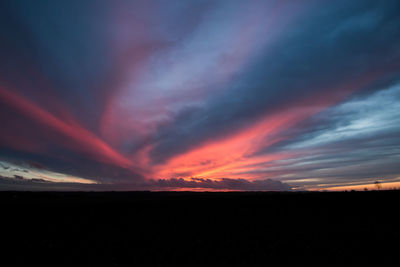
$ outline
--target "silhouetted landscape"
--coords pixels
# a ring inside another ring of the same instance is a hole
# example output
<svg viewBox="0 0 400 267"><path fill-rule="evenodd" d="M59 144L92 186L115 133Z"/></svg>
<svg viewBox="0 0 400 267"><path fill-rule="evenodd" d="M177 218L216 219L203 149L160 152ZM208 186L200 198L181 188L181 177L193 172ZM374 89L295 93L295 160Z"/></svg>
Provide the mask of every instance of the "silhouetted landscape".
<svg viewBox="0 0 400 267"><path fill-rule="evenodd" d="M380 264L395 265L398 259L399 221L397 216L400 191L369 191L365 192L226 192L222 193L164 192L109 192L105 193L63 192L1 192L0 197L2 205L2 261L8 260L15 265L51 264L57 266L245 266L279 266L285 264L315 266L335 266L352 265L361 266L374 261Z"/></svg>

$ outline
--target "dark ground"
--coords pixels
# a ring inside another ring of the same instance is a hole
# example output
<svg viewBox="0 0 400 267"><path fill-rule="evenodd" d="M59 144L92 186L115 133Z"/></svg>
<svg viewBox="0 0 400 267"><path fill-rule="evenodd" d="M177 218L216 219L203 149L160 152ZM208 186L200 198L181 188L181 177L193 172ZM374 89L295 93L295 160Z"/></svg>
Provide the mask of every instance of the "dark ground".
<svg viewBox="0 0 400 267"><path fill-rule="evenodd" d="M0 251L1 261L11 260L13 264L1 265L5 266L18 265L31 266L35 263L61 266L282 266L288 263L292 266L363 266L369 263L378 266L386 265L399 266L400 221L398 217L400 191L371 191L367 192L309 193L193 193L163 192L157 193L143 192L121 193L36 193L0 192L1 213L0 222L2 234L0 241L3 247Z"/></svg>

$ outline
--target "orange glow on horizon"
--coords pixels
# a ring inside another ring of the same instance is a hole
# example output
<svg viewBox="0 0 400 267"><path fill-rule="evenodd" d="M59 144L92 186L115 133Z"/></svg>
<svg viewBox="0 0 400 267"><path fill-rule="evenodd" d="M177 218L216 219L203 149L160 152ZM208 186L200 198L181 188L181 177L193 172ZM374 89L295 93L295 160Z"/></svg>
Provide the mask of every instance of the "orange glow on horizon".
<svg viewBox="0 0 400 267"><path fill-rule="evenodd" d="M307 190L314 191L322 190L335 191L339 191L352 190L361 191L366 189L369 190L378 190L377 186L375 183L366 183L368 184L354 185L350 185L336 186L321 188L311 188ZM396 190L400 189L400 182L386 182L382 181L381 183L380 181L380 188L379 190L391 190L396 189Z"/></svg>

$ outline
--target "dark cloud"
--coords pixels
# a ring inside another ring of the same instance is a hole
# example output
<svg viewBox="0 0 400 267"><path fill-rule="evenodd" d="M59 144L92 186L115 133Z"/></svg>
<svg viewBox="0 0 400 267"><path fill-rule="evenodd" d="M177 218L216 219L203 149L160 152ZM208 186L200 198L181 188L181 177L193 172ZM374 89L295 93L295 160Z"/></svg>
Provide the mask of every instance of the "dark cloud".
<svg viewBox="0 0 400 267"><path fill-rule="evenodd" d="M161 179L154 181L153 185L155 189L183 189L187 188L188 189L193 188L206 189L229 190L254 191L290 191L291 187L287 184L277 181L270 179L251 181L244 179L237 179L223 178L219 180L214 180L199 178L192 178L189 180L185 180L181 178L174 178L170 179Z"/></svg>
<svg viewBox="0 0 400 267"><path fill-rule="evenodd" d="M291 191L292 187L285 183L270 179L254 181L250 181L243 179L235 179L225 178L218 180L214 180L198 178L192 178L189 180L185 180L181 178L162 179L137 182L113 184L96 184L96 185L72 183L55 183L36 178L32 179L27 179L21 176L10 178L0 176L1 191L14 190L21 190L34 191L38 190L43 191L48 190L71 191L81 190L92 191L119 190L117 191L146 191L179 190L189 190L193 189L210 190L229 190L252 191Z"/></svg>
<svg viewBox="0 0 400 267"><path fill-rule="evenodd" d="M13 191L17 190L22 191L55 191L53 190L62 191L76 191L84 189L86 185L82 185L71 183L55 183L49 182L39 178L30 179L26 179L21 176L12 178L4 177L0 175L0 191ZM91 187L87 187L87 191L91 191Z"/></svg>

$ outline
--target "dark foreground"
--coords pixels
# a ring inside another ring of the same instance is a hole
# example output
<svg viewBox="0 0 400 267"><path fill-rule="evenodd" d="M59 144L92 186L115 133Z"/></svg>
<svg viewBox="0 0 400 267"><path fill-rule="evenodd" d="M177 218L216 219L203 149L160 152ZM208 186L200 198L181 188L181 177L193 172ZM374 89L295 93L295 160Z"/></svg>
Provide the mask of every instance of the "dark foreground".
<svg viewBox="0 0 400 267"><path fill-rule="evenodd" d="M293 266L341 266L345 265L362 266L366 264L399 266L400 222L398 216L400 191L372 191L367 192L317 193L152 193L148 192L132 193L26 193L6 192L0 193L1 213L0 219L2 248L0 252L2 262L9 260L13 263L1 266L22 265L31 266L35 263L57 266L282 266L287 263Z"/></svg>

